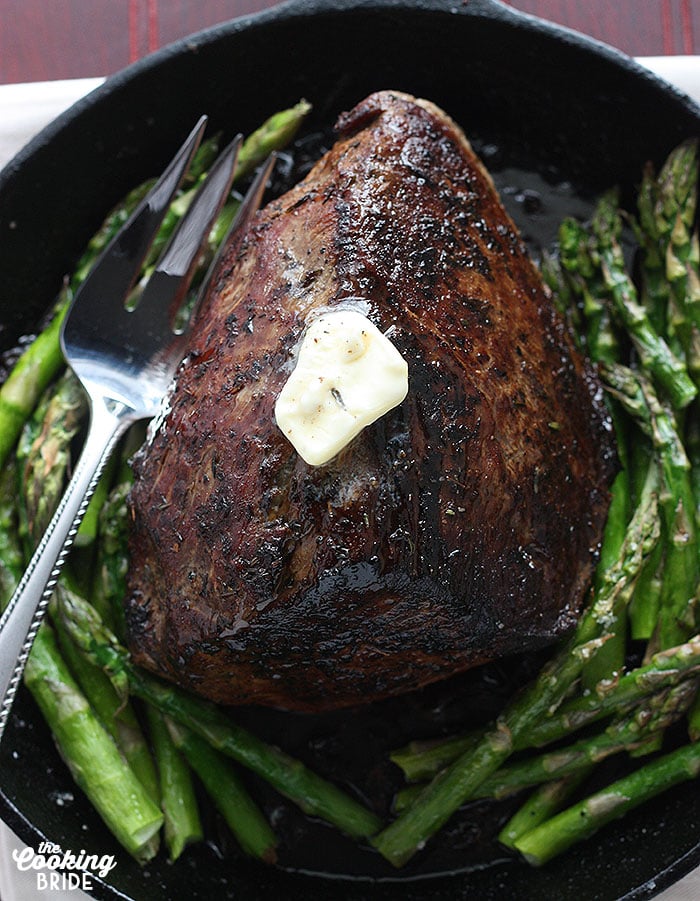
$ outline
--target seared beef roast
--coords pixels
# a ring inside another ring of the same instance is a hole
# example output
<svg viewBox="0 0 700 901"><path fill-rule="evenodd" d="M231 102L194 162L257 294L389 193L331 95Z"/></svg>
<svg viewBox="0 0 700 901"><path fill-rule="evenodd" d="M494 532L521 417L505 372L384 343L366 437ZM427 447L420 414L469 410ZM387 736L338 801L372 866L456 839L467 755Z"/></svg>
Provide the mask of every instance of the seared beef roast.
<svg viewBox="0 0 700 901"><path fill-rule="evenodd" d="M130 645L139 663L196 692L224 704L255 703L305 712L363 703L416 688L504 654L542 647L573 627L592 573L608 504L607 486L615 464L610 432L596 375L573 346L488 175L458 127L433 104L399 93L381 91L339 119L339 141L298 186L259 212L251 227L228 247L161 421L136 459L127 615ZM275 424L274 403L290 372L292 355L312 311L359 297L408 362L410 390L404 402L364 431L332 461L318 468L303 462Z"/></svg>

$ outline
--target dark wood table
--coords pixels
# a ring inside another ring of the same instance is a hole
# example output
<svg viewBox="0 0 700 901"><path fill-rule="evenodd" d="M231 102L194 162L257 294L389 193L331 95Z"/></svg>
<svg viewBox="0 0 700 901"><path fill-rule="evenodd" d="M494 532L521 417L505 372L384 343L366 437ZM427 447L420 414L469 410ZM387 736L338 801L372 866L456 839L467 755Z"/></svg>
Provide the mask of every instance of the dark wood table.
<svg viewBox="0 0 700 901"><path fill-rule="evenodd" d="M109 75L152 51L192 32L243 15L273 6L271 0L103 0L0 0L0 84L93 76ZM508 5L581 31L610 44L633 56L700 54L700 0L508 0Z"/></svg>

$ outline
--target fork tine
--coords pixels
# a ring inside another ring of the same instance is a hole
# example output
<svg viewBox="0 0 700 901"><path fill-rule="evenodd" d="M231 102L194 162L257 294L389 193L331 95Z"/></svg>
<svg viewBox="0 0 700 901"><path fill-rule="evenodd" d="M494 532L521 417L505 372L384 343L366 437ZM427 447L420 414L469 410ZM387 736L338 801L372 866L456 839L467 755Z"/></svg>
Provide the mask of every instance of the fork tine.
<svg viewBox="0 0 700 901"><path fill-rule="evenodd" d="M165 327L172 321L178 311L188 287L203 246L229 193L243 136L238 135L216 160L203 183L199 188L157 263L145 286L134 311L136 318L140 312L150 323L159 322Z"/></svg>
<svg viewBox="0 0 700 901"><path fill-rule="evenodd" d="M277 160L277 156L273 151L259 169L243 199L230 228L227 239L235 232L244 227L259 207L271 172ZM227 243L222 242L222 247Z"/></svg>
<svg viewBox="0 0 700 901"><path fill-rule="evenodd" d="M182 181L196 151L207 123L207 117L203 115L156 183L104 251L78 292L74 301L89 299L90 303L100 304L119 295L125 297L136 276L174 195Z"/></svg>
<svg viewBox="0 0 700 901"><path fill-rule="evenodd" d="M260 167L243 198L228 230L211 262L201 285L191 313L193 316L204 297L222 255L226 250L231 237L238 231L243 229L260 206L268 180L277 159L277 154L272 152Z"/></svg>

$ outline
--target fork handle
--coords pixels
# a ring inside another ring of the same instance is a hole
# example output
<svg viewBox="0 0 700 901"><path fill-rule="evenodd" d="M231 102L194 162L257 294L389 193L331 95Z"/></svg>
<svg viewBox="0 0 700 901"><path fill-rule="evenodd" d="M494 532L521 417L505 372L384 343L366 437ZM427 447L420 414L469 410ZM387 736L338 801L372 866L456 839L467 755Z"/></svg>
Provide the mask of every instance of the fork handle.
<svg viewBox="0 0 700 901"><path fill-rule="evenodd" d="M98 480L119 438L134 419L131 409L121 404L102 402L98 399L92 405L88 433L73 476L16 590L0 620L0 740L4 731L19 683L34 640L57 582L59 575Z"/></svg>

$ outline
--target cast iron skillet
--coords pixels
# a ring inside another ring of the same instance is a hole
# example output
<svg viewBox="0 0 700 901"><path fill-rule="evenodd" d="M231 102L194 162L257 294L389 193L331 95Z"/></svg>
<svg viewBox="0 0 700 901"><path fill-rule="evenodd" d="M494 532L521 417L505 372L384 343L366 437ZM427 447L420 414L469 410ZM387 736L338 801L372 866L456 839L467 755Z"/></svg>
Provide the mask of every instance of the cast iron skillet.
<svg viewBox="0 0 700 901"><path fill-rule="evenodd" d="M370 0L366 2L298 0L267 12L202 32L162 51L120 73L50 126L0 174L0 350L34 327L106 210L134 184L158 170L201 112L209 113L214 127L229 133L250 130L266 115L305 96L315 104L312 124L328 124L374 89L396 88L429 98L443 107L486 147L498 147L500 163L577 185L578 195L591 194L618 182L628 197L646 158L658 163L680 139L700 132L700 110L618 53L563 29L517 14L493 0ZM479 871L400 883L334 881L262 867L204 846L186 853L185 860L171 867L162 859L142 870L122 853L106 884L95 880L95 897L144 899L209 898L301 899L435 899L648 898L700 864L700 792L689 786L670 792L538 872L508 860ZM102 853L117 851L100 822L74 788L29 697L21 695L0 750L0 815L26 842L35 845L46 837L68 849Z"/></svg>

